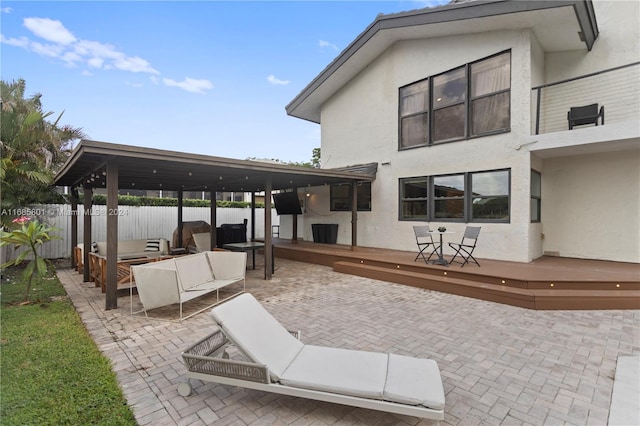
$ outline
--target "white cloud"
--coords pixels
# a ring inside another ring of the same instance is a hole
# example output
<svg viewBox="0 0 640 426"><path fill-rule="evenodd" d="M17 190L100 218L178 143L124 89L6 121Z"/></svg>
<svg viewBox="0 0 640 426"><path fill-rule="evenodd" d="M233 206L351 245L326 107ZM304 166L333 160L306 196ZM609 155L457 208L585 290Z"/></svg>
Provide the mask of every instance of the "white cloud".
<svg viewBox="0 0 640 426"><path fill-rule="evenodd" d="M194 79L187 77L184 81L178 82L174 80L166 78L163 78L162 81L166 86L173 87L177 87L189 92L195 93L199 93L204 94L205 90L209 90L213 88L213 84L207 80L200 80Z"/></svg>
<svg viewBox="0 0 640 426"><path fill-rule="evenodd" d="M195 79L187 77L182 82L166 78L160 79L160 72L154 68L148 60L138 56L130 56L111 44L91 40L77 39L60 21L47 18L30 17L23 20L24 26L36 36L47 41L43 42L32 40L26 37L14 38L8 38L0 33L0 43L22 48L42 56L58 60L68 67L82 66L92 70L118 70L126 72L150 74L152 83L156 85L163 84L170 87L177 87L192 93L202 93L213 88L213 84L209 81L204 79ZM281 81L270 75L273 84L288 84L288 81ZM88 76L93 75L89 70L85 69L82 74ZM3 13L10 13L3 9Z"/></svg>
<svg viewBox="0 0 640 426"><path fill-rule="evenodd" d="M12 13L13 9L10 7L4 7L0 9L1 12L4 13L8 13L6 14Z"/></svg>
<svg viewBox="0 0 640 426"><path fill-rule="evenodd" d="M319 46L321 49L326 48L330 48L334 50L339 50L337 46L334 44L324 40L319 40Z"/></svg>
<svg viewBox="0 0 640 426"><path fill-rule="evenodd" d="M4 35L0 34L0 41L4 44L6 44L14 46L23 48L27 48L30 42L29 41L26 37L14 38L6 38Z"/></svg>
<svg viewBox="0 0 640 426"><path fill-rule="evenodd" d="M151 67L150 63L142 58L136 57L128 57L123 55L114 61L114 66L118 69L124 71L135 72L142 72L154 74L160 74L158 71Z"/></svg>
<svg viewBox="0 0 640 426"><path fill-rule="evenodd" d="M104 63L104 59L95 57L87 60L87 63L90 68L98 68L98 69L102 68Z"/></svg>
<svg viewBox="0 0 640 426"><path fill-rule="evenodd" d="M277 78L273 75L269 75L267 78L267 81L272 84L275 85L286 85L290 84L290 81L288 80L281 80Z"/></svg>
<svg viewBox="0 0 640 426"><path fill-rule="evenodd" d="M33 18L24 18L24 26L34 34L39 37L51 42L65 45L70 44L76 41L75 36L63 26L61 22L56 20L52 20L47 18Z"/></svg>
<svg viewBox="0 0 640 426"><path fill-rule="evenodd" d="M40 55L55 58L61 57L64 51L64 47L59 45L53 44L45 44L38 42L30 41L27 48L32 51Z"/></svg>

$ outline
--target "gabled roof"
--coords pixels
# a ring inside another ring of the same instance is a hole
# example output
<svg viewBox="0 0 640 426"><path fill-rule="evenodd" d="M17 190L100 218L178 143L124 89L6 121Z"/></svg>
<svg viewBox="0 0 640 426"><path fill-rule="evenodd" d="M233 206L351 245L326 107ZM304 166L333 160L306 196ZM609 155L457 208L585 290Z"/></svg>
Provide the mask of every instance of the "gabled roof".
<svg viewBox="0 0 640 426"><path fill-rule="evenodd" d="M290 188L354 182L371 181L375 180L375 172L372 168L354 171L331 169L324 169L268 163L259 161L241 160L212 156L109 143L89 140L82 140L55 177L54 184L60 186L82 187L87 186L94 188L105 187L106 163L114 160L118 165L118 188L122 189L206 191L264 192L266 182L270 181L272 190L290 189Z"/></svg>
<svg viewBox="0 0 640 426"><path fill-rule="evenodd" d="M507 29L532 29L545 52L586 49L590 51L599 33L591 0L555 0L551 1L537 0L479 0L386 15L381 14L344 50L286 106L286 114L320 124L320 111L322 104L388 48L398 41L413 39L441 37Z"/></svg>

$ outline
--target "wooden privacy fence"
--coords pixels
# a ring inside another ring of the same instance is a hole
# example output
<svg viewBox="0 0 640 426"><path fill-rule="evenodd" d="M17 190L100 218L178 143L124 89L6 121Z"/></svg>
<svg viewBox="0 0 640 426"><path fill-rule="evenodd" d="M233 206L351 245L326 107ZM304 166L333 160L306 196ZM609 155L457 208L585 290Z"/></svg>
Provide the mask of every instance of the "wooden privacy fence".
<svg viewBox="0 0 640 426"><path fill-rule="evenodd" d="M171 241L173 233L177 226L178 211L176 207L154 206L118 206L118 240L127 240L153 238L165 238ZM43 257L51 259L62 258L67 258L71 256L71 221L72 213L70 205L62 204L35 206L25 210L25 215L36 217L41 221L61 229L53 234L61 238L43 244L40 252ZM247 239L251 237L251 208L217 208L216 214L217 226L227 223L242 223L246 218L248 221ZM106 241L106 214L107 210L105 205L97 205L92 207L92 241ZM210 207L183 207L183 221L210 221ZM264 238L265 234L264 225L264 208L255 208L255 238ZM84 208L79 204L78 209L78 242L82 242L84 237L83 230ZM279 225L279 217L273 208L272 213L272 225ZM10 247L4 254L9 259L14 257L17 253Z"/></svg>

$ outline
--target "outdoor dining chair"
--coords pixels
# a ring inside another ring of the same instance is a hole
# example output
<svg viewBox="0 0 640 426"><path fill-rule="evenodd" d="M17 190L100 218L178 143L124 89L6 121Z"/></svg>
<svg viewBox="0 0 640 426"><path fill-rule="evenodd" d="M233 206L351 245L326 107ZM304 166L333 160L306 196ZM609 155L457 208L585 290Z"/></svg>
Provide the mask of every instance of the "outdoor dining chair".
<svg viewBox="0 0 640 426"><path fill-rule="evenodd" d="M601 106L598 110L598 103L577 107L571 107L567 114L569 130L572 130L574 126L581 125L594 124L598 127L598 119L601 118L601 124L604 125L604 106Z"/></svg>
<svg viewBox="0 0 640 426"><path fill-rule="evenodd" d="M419 252L414 260L415 262L418 258L422 257L426 264L428 263L432 256L436 253L440 246L434 243L430 229L428 225L422 226L413 226L417 247L418 245ZM429 247L434 247L428 257L425 256L425 250L429 249Z"/></svg>
<svg viewBox="0 0 640 426"><path fill-rule="evenodd" d="M475 227L467 226L464 233L461 243L449 243L449 246L456 251L450 263L462 263L461 268L471 260L480 266L479 262L474 258L472 254L476 246L477 241L481 228L482 227ZM456 261L455 259L459 254L462 259L461 261Z"/></svg>

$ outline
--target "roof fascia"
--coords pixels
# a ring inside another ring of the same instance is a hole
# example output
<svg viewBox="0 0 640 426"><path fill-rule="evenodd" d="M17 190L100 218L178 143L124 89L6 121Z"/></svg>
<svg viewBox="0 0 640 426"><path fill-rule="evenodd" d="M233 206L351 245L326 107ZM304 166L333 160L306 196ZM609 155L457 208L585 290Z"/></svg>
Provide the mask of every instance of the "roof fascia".
<svg viewBox="0 0 640 426"><path fill-rule="evenodd" d="M249 170L261 173L286 174L292 174L312 176L318 176L356 181L375 181L375 175L354 172L325 169L321 169L298 166L258 162L249 160L242 160L172 151L95 141L81 140L54 179L54 185L78 163L82 162L83 156L89 154L104 155L106 161L110 158L130 158L171 162L223 168ZM71 186L77 185L84 179L80 179Z"/></svg>
<svg viewBox="0 0 640 426"><path fill-rule="evenodd" d="M538 0L479 0L466 3L456 4L385 15L381 14L346 48L289 103L285 108L288 115L320 124L320 120L296 114L296 109L302 104L341 67L347 62L367 43L381 31L420 25L425 25L457 21L530 11L549 9L560 7L573 6L588 50L590 51L598 35L597 25L592 0L556 0L552 1Z"/></svg>

